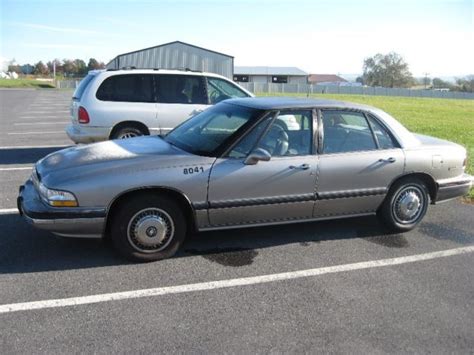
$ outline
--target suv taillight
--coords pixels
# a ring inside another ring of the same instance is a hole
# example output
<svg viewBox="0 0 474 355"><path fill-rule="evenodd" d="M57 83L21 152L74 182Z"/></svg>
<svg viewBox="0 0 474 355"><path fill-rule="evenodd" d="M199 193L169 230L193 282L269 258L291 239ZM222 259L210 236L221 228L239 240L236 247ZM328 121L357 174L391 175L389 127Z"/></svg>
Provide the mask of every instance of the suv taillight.
<svg viewBox="0 0 474 355"><path fill-rule="evenodd" d="M84 107L80 106L78 112L78 122L82 124L88 124L90 121L89 115L87 111Z"/></svg>

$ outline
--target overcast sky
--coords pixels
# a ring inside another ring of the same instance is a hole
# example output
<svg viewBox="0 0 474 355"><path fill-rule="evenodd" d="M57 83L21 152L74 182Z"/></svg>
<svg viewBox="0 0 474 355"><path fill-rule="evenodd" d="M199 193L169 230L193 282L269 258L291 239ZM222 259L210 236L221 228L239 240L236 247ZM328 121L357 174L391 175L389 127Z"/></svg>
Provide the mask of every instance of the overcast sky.
<svg viewBox="0 0 474 355"><path fill-rule="evenodd" d="M321 0L304 1L276 0L267 1L249 0L150 1L50 0L33 1L15 0L1 0L1 57L10 59L14 58L20 63L46 61L55 58L80 58L86 60L91 57L107 62L118 54L177 40L208 48L234 56L236 65L295 66L312 73L361 73L363 58L382 52L396 51L406 58L414 75L421 76L426 72L433 76L458 76L474 73L474 45L473 0Z"/></svg>

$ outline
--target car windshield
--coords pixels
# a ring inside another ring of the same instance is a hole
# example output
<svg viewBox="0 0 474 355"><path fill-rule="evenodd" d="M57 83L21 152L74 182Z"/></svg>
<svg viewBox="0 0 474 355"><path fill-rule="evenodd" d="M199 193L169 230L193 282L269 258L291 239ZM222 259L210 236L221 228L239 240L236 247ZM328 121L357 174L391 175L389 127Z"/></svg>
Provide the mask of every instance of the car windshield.
<svg viewBox="0 0 474 355"><path fill-rule="evenodd" d="M216 150L235 135L239 129L243 129L244 125L258 117L263 111L226 103L222 103L208 109L185 122L169 133L165 138L167 142L193 154L208 156L212 156Z"/></svg>

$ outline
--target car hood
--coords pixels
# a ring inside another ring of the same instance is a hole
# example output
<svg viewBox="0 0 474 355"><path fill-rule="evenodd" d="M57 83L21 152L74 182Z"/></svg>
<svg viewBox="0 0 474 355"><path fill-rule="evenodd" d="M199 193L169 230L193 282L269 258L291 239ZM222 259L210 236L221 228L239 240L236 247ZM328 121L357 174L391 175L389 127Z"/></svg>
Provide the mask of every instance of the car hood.
<svg viewBox="0 0 474 355"><path fill-rule="evenodd" d="M169 144L161 138L156 136L147 136L121 140L115 140L64 149L50 154L41 160L36 165L36 169L42 180L47 179L52 175L56 176L56 180L69 179L73 179L101 170L119 170L125 168L129 169L146 164L149 166L156 166L165 167L168 165L173 165L177 159L183 159L195 157L195 156Z"/></svg>

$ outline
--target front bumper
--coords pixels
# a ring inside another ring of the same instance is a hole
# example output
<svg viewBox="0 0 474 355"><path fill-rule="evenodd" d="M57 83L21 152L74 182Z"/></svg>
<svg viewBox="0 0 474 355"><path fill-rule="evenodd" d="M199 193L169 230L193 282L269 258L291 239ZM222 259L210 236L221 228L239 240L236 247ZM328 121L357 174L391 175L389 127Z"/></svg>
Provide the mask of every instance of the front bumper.
<svg viewBox="0 0 474 355"><path fill-rule="evenodd" d="M66 129L66 133L73 142L78 143L90 143L108 140L110 135L110 128L104 127L91 126L87 126L76 124L69 124Z"/></svg>
<svg viewBox="0 0 474 355"><path fill-rule="evenodd" d="M19 195L17 199L17 204L20 215L29 223L39 229L46 230L61 236L71 237L94 238L101 238L105 229L105 224L106 212L105 208L63 207L64 208L52 207L44 203L38 194L31 180L28 180L24 185L20 187Z"/></svg>
<svg viewBox="0 0 474 355"><path fill-rule="evenodd" d="M474 177L468 174L464 174L458 178L438 181L438 190L436 198L436 202L440 202L449 200L466 195L468 194L474 183Z"/></svg>

